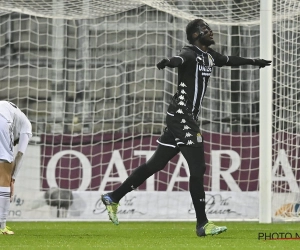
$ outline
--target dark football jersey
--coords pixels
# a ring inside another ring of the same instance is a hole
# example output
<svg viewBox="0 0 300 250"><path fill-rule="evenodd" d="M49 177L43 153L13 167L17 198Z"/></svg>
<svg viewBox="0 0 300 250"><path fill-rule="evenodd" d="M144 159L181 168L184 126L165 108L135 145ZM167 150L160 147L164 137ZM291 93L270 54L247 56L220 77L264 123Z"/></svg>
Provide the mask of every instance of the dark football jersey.
<svg viewBox="0 0 300 250"><path fill-rule="evenodd" d="M210 77L212 70L213 66L223 67L228 61L228 56L222 55L218 53L210 48L205 52L193 45L189 45L182 48L181 52L176 57L181 58L183 62L178 68L178 87L176 95L177 103L180 105L186 105L192 109L194 119L197 120L200 113L201 107L202 102L207 88L208 81Z"/></svg>

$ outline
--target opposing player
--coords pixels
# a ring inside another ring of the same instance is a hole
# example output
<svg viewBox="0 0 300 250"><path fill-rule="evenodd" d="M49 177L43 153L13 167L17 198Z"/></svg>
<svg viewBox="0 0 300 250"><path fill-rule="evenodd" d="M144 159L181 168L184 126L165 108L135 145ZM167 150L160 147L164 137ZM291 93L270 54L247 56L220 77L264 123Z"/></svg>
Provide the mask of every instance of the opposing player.
<svg viewBox="0 0 300 250"><path fill-rule="evenodd" d="M15 233L6 226L7 215L8 215L10 204L10 199L13 195L14 189L14 183L22 164L22 159L32 134L32 127L30 122L24 113L13 103L6 101L0 101L0 234L12 235ZM15 159L13 150L16 144L19 144Z"/></svg>
<svg viewBox="0 0 300 250"><path fill-rule="evenodd" d="M192 21L187 25L186 30L187 39L191 45L183 47L180 53L176 56L161 60L157 65L157 69L164 69L165 67L178 68L178 88L169 105L166 116L166 124L167 126L158 141L158 146L152 157L144 164L135 169L119 188L112 192L102 195L102 201L106 206L110 220L118 226L117 210L120 199L129 192L138 187L149 177L155 173L163 169L167 163L177 154L181 152L188 164L190 172L189 187L192 200L195 209L197 221L196 228L197 236L216 235L226 231L228 227L222 226L217 226L213 223L208 221L205 210L205 194L203 180L206 167L205 164L203 140L200 130L196 122L200 113L202 103L213 67L249 65L253 65L261 67L269 66L271 61L260 59L250 59L233 56L229 56L221 55L209 47L215 43L213 36L213 32L207 23L201 19L197 19Z"/></svg>

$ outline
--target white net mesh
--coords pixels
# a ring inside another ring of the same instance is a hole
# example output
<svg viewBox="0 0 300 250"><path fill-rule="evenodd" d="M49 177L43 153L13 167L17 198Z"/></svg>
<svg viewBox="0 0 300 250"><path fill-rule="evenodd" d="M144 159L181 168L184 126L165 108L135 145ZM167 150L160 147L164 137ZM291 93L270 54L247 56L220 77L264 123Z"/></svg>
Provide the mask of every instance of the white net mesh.
<svg viewBox="0 0 300 250"><path fill-rule="evenodd" d="M129 0L125 2L122 0L109 0L105 1L87 0L61 0L48 0L38 1L34 0L20 1L15 0L13 1L0 0L1 9L8 11L20 12L25 14L43 17L66 19L72 19L76 20L81 19L91 19L101 17L109 16L139 7L145 5L151 6L155 9L168 13L175 17L192 20L198 17L204 17L208 20L212 19L215 22L221 24L225 22L231 23L236 25L240 23L248 24L252 22L259 23L259 13L260 1L258 0L245 1L223 0L212 1L208 0L204 1L196 1L184 0L180 1L168 0Z"/></svg>
<svg viewBox="0 0 300 250"><path fill-rule="evenodd" d="M130 1L130 0L125 3L121 0L108 0L104 1L92 0L41 0L43 1L27 0L14 1L0 0L0 8L7 11L18 12L26 14L31 15L42 17L64 19L72 19L76 20L81 19L90 19L112 15L132 9L136 8L142 5L142 3L138 1Z"/></svg>
<svg viewBox="0 0 300 250"><path fill-rule="evenodd" d="M149 158L164 127L165 111L169 100L176 90L176 70L157 71L155 64L164 57L174 55L187 43L184 30L188 20L200 17L208 21L213 30L216 43L213 48L223 54L254 58L259 57L259 30L260 0L195 1L191 0L173 1L37 1L0 1L0 9L4 11L0 14L1 42L0 71L1 99L7 99L17 104L30 118L37 143L30 146L22 174L26 177L18 189L28 193L37 193L36 197L51 193L54 187L70 191L79 199L81 191L88 197L98 197L100 192L112 190L135 168ZM204 135L207 167L205 178L205 191L258 192L259 149L259 70L251 66L215 68L209 84L200 119L200 125ZM298 204L294 194L299 183L298 147L299 119L299 71L297 66L299 62L299 4L297 0L283 1L275 0L274 5L274 59L272 65L274 69L274 124L274 166L278 166L273 176L287 176L286 170L291 169L292 175L273 181L273 191L292 200L274 198L274 212L286 204ZM187 164L178 156L162 171L156 174L138 189L146 191L188 191ZM35 206L26 208L22 218L53 218L46 213L48 206L42 207L32 196L26 199ZM78 212L75 208L67 216L74 218L102 219L91 214ZM172 215L163 214L164 219L172 219ZM92 205L86 201L87 207L93 212ZM256 213L251 218L258 218Z"/></svg>
<svg viewBox="0 0 300 250"><path fill-rule="evenodd" d="M274 197L273 199L275 215L275 219L292 219L299 218L300 211L299 180L300 175L299 156L299 146L300 116L299 89L300 85L299 81L300 75L299 67L300 59L299 47L300 41L299 37L300 33L299 27L300 17L300 5L299 1L279 1L275 3L276 17L274 20L274 55L273 102L273 130L274 134L273 141L273 187Z"/></svg>

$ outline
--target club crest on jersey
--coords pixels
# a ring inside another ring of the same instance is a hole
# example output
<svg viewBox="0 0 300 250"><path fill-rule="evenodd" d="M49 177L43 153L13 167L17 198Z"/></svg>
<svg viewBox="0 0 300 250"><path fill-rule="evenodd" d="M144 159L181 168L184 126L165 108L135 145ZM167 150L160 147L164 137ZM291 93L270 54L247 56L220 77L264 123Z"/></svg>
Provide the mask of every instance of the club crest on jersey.
<svg viewBox="0 0 300 250"><path fill-rule="evenodd" d="M184 82L182 82L178 85L181 87L187 87Z"/></svg>
<svg viewBox="0 0 300 250"><path fill-rule="evenodd" d="M181 110L183 109L179 109L175 112L181 114L183 114L185 113Z"/></svg>
<svg viewBox="0 0 300 250"><path fill-rule="evenodd" d="M197 142L202 142L203 141L202 138L201 134L199 133L197 133Z"/></svg>

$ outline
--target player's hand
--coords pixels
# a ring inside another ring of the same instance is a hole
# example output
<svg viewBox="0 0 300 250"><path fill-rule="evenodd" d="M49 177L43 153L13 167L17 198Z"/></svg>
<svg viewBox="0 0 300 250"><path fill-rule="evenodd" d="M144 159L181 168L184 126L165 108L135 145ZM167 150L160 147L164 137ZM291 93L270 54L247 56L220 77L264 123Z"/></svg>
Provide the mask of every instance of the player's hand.
<svg viewBox="0 0 300 250"><path fill-rule="evenodd" d="M156 65L159 70L162 69L163 69L167 66L170 61L171 60L164 58L166 59L162 59L159 63L156 64L158 65Z"/></svg>
<svg viewBox="0 0 300 250"><path fill-rule="evenodd" d="M253 59L254 63L254 65L259 66L259 68L264 68L266 66L270 66L270 65L272 61L268 60L260 59Z"/></svg>

